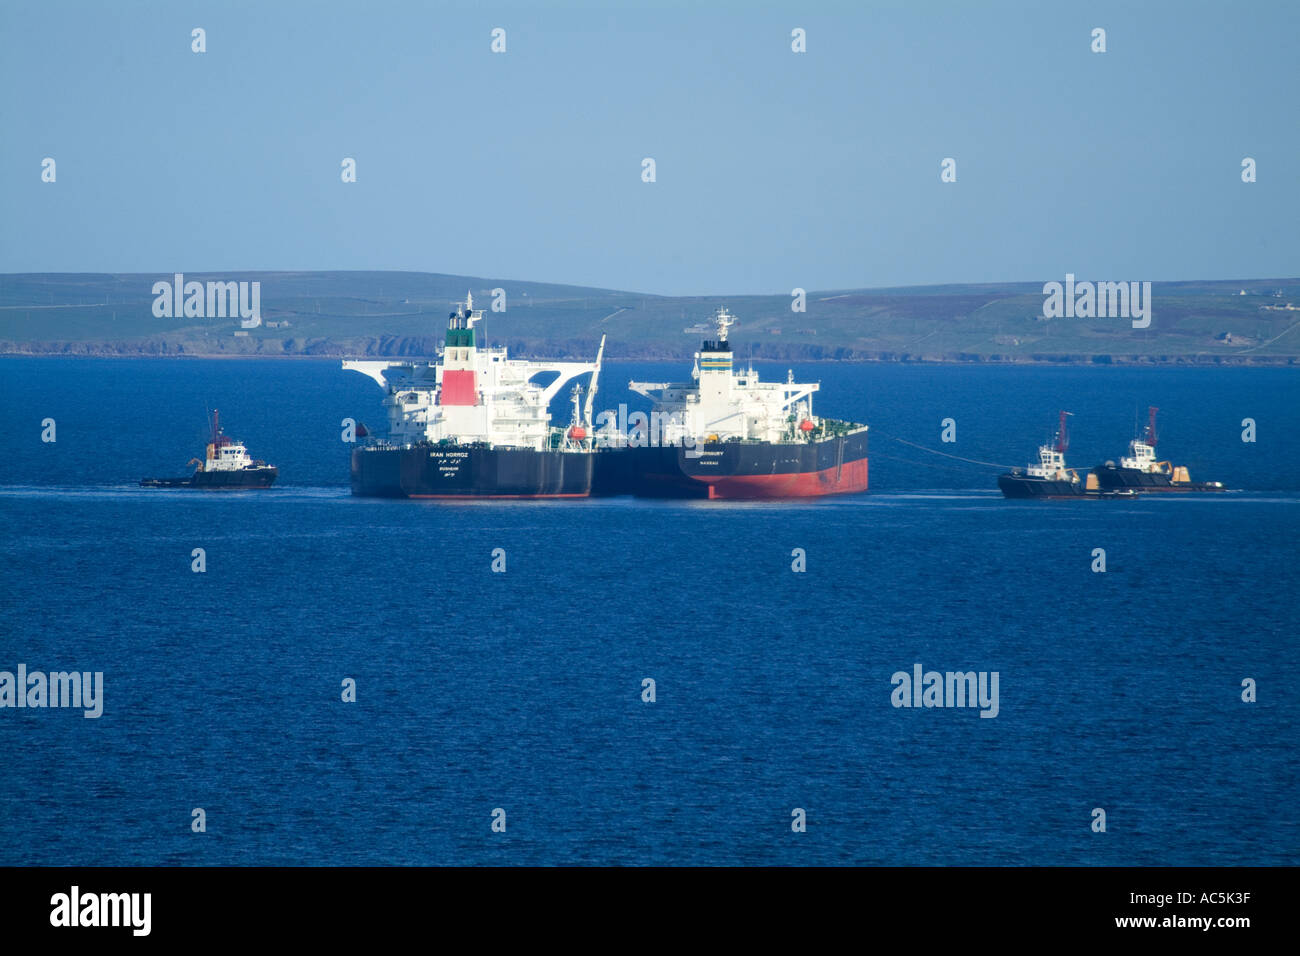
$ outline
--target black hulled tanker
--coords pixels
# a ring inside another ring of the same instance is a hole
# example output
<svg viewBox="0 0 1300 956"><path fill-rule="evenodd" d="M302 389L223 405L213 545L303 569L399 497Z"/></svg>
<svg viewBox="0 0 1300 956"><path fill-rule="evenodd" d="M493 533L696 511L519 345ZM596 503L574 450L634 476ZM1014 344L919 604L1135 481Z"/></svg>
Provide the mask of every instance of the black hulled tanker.
<svg viewBox="0 0 1300 956"><path fill-rule="evenodd" d="M594 455L589 452L500 448L484 445L449 445L419 444L405 447L374 445L355 448L351 460L351 485L353 494L360 496L397 498L530 497L585 497L592 490Z"/></svg>
<svg viewBox="0 0 1300 956"><path fill-rule="evenodd" d="M440 363L345 361L342 367L364 373L384 388L389 435L378 440L357 426L359 444L351 453L351 487L353 495L392 498L540 498L583 497L591 493L595 458L588 425L604 343L594 363L538 363L508 359L506 348L485 348L476 339L483 312L474 310L470 294L464 304L451 313ZM551 427L549 403L568 381L587 372L593 373L584 411L580 406L581 389L573 388L573 420L567 428ZM556 373L556 378L544 387L531 380L542 373Z"/></svg>

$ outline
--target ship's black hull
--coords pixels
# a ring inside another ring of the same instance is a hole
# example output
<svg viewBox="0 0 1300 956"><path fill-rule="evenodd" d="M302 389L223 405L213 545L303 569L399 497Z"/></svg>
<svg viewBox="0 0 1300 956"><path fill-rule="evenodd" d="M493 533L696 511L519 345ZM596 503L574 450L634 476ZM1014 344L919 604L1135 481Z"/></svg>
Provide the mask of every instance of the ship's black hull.
<svg viewBox="0 0 1300 956"><path fill-rule="evenodd" d="M810 497L864 491L868 488L868 434L865 430L812 442L769 443L732 441L707 444L693 452L679 446L606 448L597 453L593 495L629 495L663 498L752 499Z"/></svg>
<svg viewBox="0 0 1300 956"><path fill-rule="evenodd" d="M1174 482L1170 475L1146 472L1136 469L1098 465L1092 470L1101 488L1108 490L1130 489L1141 492L1217 492L1225 490L1220 483L1186 482Z"/></svg>
<svg viewBox="0 0 1300 956"><path fill-rule="evenodd" d="M278 477L278 469L273 466L259 466L259 467L234 470L199 471L190 476L182 478L143 478L140 483L140 487L155 488L209 490L257 490L270 488Z"/></svg>
<svg viewBox="0 0 1300 956"><path fill-rule="evenodd" d="M1084 482L1074 482L1066 480L1051 479L1004 473L998 477L998 486L1006 498L1018 499L1065 498L1081 497L1085 494Z"/></svg>
<svg viewBox="0 0 1300 956"><path fill-rule="evenodd" d="M586 497L592 489L594 454L586 452L568 452L474 446L447 446L426 444L404 447L365 446L354 449L351 458L351 486L353 495L368 497L403 498L511 498Z"/></svg>
<svg viewBox="0 0 1300 956"><path fill-rule="evenodd" d="M1173 483L1168 475L1144 472L1136 469L1102 466L1094 467L1093 472L1102 488L1130 488L1138 490L1170 490Z"/></svg>

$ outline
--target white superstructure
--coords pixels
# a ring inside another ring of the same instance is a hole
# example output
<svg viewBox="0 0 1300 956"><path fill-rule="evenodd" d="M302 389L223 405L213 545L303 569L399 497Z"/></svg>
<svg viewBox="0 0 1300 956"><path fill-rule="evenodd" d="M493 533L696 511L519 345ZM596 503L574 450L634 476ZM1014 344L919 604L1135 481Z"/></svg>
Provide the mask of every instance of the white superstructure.
<svg viewBox="0 0 1300 956"><path fill-rule="evenodd" d="M1066 467L1064 455L1069 445L1069 437L1067 427L1067 419L1072 413L1060 411L1058 429L1051 443L1038 446L1038 465L1028 464L1025 472L1028 477L1041 479L1073 482L1079 482L1077 472Z"/></svg>
<svg viewBox="0 0 1300 956"><path fill-rule="evenodd" d="M424 442L466 444L474 443L540 450L552 447L590 448L589 428L552 429L548 404L570 380L587 372L593 373L592 390L600 367L600 356L594 363L510 361L505 347L480 347L475 326L483 319L483 310L475 310L469 293L464 304L451 313L445 344L438 362L343 361L343 368L362 372L386 390L384 404L388 413L388 442L401 446ZM534 377L553 372L556 378L544 385L533 382Z"/></svg>
<svg viewBox="0 0 1300 956"><path fill-rule="evenodd" d="M1077 474L1066 469L1063 452L1057 450L1051 445L1044 445L1039 447L1039 464L1026 466L1026 474L1030 477L1071 481L1077 480Z"/></svg>
<svg viewBox="0 0 1300 956"><path fill-rule="evenodd" d="M1145 429L1140 437L1136 437L1129 442L1128 456L1121 456L1119 467L1125 469L1132 469L1143 473L1168 476L1172 477L1174 470L1169 461L1157 461L1155 448L1158 440L1156 428L1156 419L1158 408L1151 406L1148 410L1148 421Z"/></svg>
<svg viewBox="0 0 1300 956"><path fill-rule="evenodd" d="M817 428L820 422L812 414L812 394L820 389L819 384L795 384L792 371L783 383L761 382L752 365L745 370L735 368L727 333L737 320L723 307L714 318L717 340L704 342L702 349L696 353L691 383L629 382L630 389L651 399L658 419L659 441L664 444L694 443L740 439L773 442L790 441Z"/></svg>
<svg viewBox="0 0 1300 956"><path fill-rule="evenodd" d="M230 438L223 433L219 420L219 410L214 410L211 421L212 435L205 452L205 458L202 462L196 458L190 460L189 465L199 465L199 471L207 473L218 472L232 472L265 465L264 461L252 459L244 443Z"/></svg>
<svg viewBox="0 0 1300 956"><path fill-rule="evenodd" d="M255 462L249 454L243 442L226 439L227 444L208 444L206 460L202 464L202 470L206 472L227 471L236 471L252 466Z"/></svg>
<svg viewBox="0 0 1300 956"><path fill-rule="evenodd" d="M1157 462L1155 452L1155 448L1143 439L1135 438L1129 442L1129 455L1120 457L1120 468L1135 469L1146 473L1165 474L1171 474L1169 462Z"/></svg>

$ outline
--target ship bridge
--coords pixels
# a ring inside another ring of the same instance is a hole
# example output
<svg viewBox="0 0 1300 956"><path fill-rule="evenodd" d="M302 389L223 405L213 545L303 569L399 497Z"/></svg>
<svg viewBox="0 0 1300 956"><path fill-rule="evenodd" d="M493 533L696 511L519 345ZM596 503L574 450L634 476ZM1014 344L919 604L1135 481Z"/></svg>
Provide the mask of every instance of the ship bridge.
<svg viewBox="0 0 1300 956"><path fill-rule="evenodd" d="M735 369L728 332L737 320L723 307L715 316L716 339L704 340L701 350L696 353L691 383L671 383L629 382L629 389L652 400L656 413L667 418L664 438L673 443L689 439L699 441L735 438L776 442L792 439L805 421L815 428L817 423L812 413L812 394L820 389L819 383L795 383L792 371L787 373L787 382L762 383L758 374L752 367Z"/></svg>

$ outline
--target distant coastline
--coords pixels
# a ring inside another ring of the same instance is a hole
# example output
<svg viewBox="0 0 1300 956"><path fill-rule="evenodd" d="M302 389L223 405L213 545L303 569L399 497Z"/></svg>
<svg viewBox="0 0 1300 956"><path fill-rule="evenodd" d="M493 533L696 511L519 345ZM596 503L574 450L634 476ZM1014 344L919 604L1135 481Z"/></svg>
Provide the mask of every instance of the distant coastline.
<svg viewBox="0 0 1300 956"><path fill-rule="evenodd" d="M809 364L903 364L943 366L980 365L1081 367L1233 367L1300 368L1300 356L1280 355L1241 356L1201 355L1179 355L1003 356L932 356L858 355L833 358L786 355L779 357L755 355L755 363L799 362ZM14 358L61 358L139 360L241 360L334 362L344 359L420 359L418 355L338 352L305 354L288 352L207 353L183 352L49 349L45 350L9 348L10 343L0 343L0 360ZM657 361L682 361L683 352L648 352L632 357L605 356L605 364ZM544 357L567 360L582 360L587 354L559 352Z"/></svg>
<svg viewBox="0 0 1300 956"><path fill-rule="evenodd" d="M429 273L381 272L241 272L183 274L184 283L253 285L258 319L244 325L233 312L181 315L182 292L158 299L155 289L173 278L162 274L0 274L0 356L130 358L422 358L436 354L449 304L463 299L468 289L485 308L483 337L520 355L546 359L590 359L602 335L607 337L606 358L611 361L680 361L699 347L701 321L723 304L741 318L732 336L738 358L763 362L966 365L1293 367L1300 365L1300 278L1150 282L1150 327L1136 327L1127 318L1062 316L1045 307L1044 283L1024 282L718 296L672 297L575 286Z"/></svg>

